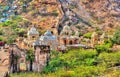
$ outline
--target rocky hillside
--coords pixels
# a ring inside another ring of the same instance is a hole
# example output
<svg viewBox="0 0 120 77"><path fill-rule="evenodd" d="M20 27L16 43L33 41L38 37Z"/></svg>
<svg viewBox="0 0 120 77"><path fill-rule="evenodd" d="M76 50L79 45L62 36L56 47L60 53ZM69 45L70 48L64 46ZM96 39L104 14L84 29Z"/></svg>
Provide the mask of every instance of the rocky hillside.
<svg viewBox="0 0 120 77"><path fill-rule="evenodd" d="M45 30L49 29L56 33L60 33L62 29L65 25L69 25L73 31L73 32L78 31L82 33L91 32L98 30L100 30L108 32L111 34L114 30L119 28L120 26L120 1L118 0L81 0L0 0L1 7L2 6L6 5L10 6L10 10L13 10L14 7L14 11L15 15L19 15L21 16L28 21L34 25L41 30ZM28 26L30 26L29 24Z"/></svg>
<svg viewBox="0 0 120 77"><path fill-rule="evenodd" d="M94 19L94 23L95 21L99 29L101 29L107 31L113 30L119 28L120 28L120 1L118 0L80 0L80 4L84 7L85 7L85 8L92 18L93 21Z"/></svg>
<svg viewBox="0 0 120 77"><path fill-rule="evenodd" d="M92 29L97 30L102 30L110 33L114 31L115 29L120 28L120 1L118 0L68 0L69 6L70 9L76 13L78 17L84 21L86 22L80 23L79 24L79 25L84 27L81 27L86 29L84 30L88 30L93 31ZM86 25L82 23L88 23L86 24L91 25L90 28L85 26Z"/></svg>

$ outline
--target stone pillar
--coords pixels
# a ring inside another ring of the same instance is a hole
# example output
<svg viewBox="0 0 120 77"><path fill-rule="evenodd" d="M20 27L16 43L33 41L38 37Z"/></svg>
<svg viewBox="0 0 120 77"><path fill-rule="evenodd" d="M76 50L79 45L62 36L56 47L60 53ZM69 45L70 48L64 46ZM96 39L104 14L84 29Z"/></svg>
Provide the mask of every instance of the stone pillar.
<svg viewBox="0 0 120 77"><path fill-rule="evenodd" d="M98 44L98 34L95 32L94 32L91 37L91 46L93 47Z"/></svg>

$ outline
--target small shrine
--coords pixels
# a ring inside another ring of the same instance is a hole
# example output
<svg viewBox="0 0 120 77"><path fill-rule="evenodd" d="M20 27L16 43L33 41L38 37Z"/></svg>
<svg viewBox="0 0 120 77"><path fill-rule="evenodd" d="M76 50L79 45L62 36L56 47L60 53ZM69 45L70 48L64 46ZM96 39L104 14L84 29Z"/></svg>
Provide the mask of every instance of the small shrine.
<svg viewBox="0 0 120 77"><path fill-rule="evenodd" d="M98 34L96 32L92 32L94 33L91 35L91 46L93 47L98 44L98 39L99 41Z"/></svg>
<svg viewBox="0 0 120 77"><path fill-rule="evenodd" d="M108 36L104 33L100 36L100 44L104 44L105 40L107 40Z"/></svg>
<svg viewBox="0 0 120 77"><path fill-rule="evenodd" d="M70 27L71 26L65 25L63 28L63 29L60 34L59 40L59 44L62 45L66 45L64 46L69 45L78 44L79 43L79 39L78 32L75 32L75 35L72 35L72 31Z"/></svg>
<svg viewBox="0 0 120 77"><path fill-rule="evenodd" d="M49 45L51 50L56 50L58 45L57 37L52 34L51 31L47 30L44 34L45 35L40 36L38 40L37 41L32 44L34 45Z"/></svg>

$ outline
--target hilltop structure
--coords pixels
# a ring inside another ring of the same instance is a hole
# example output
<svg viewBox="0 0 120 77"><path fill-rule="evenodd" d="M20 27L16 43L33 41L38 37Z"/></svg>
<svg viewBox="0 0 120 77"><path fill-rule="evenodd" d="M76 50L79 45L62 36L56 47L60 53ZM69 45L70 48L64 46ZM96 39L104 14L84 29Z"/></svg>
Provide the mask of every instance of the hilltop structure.
<svg viewBox="0 0 120 77"><path fill-rule="evenodd" d="M93 34L91 36L91 47L95 47L95 45L97 45L104 44L105 40L109 39L108 38L108 37L104 32L101 36L99 35L95 32L93 32Z"/></svg>
<svg viewBox="0 0 120 77"><path fill-rule="evenodd" d="M51 50L57 50L58 43L57 38L57 37L52 34L51 31L47 30L44 34L45 35L40 36L38 40L33 43L33 45L49 45Z"/></svg>
<svg viewBox="0 0 120 77"><path fill-rule="evenodd" d="M72 35L72 31L70 27L67 25L66 24L63 28L63 29L60 34L59 41L60 45L66 45L64 46L68 45L79 44L79 36L77 30L75 34L76 35Z"/></svg>
<svg viewBox="0 0 120 77"><path fill-rule="evenodd" d="M58 41L56 36L51 33L51 31L47 30L43 35L39 36L39 32L37 31L35 27L31 27L30 31L29 29L28 31L26 40L25 38L19 38L17 41L17 45L24 49L25 47L25 49L30 48L34 48L34 46L39 45L49 45L51 50L57 50L58 45Z"/></svg>

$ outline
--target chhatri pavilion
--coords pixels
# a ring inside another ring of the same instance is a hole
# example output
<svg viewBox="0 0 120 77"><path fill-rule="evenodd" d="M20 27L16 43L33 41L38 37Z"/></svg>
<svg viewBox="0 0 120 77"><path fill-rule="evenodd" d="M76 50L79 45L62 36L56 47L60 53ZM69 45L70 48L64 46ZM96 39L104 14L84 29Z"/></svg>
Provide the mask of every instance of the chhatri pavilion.
<svg viewBox="0 0 120 77"><path fill-rule="evenodd" d="M22 46L19 48L24 48L22 49L27 48L25 49L29 48L32 48L37 45L49 45L51 50L56 50L58 46L58 44L57 37L50 32L52 31L47 30L43 35L39 36L39 32L37 31L35 27L30 27L32 28L28 31L27 36L26 40L25 38L21 38L17 40L17 42L18 46Z"/></svg>

